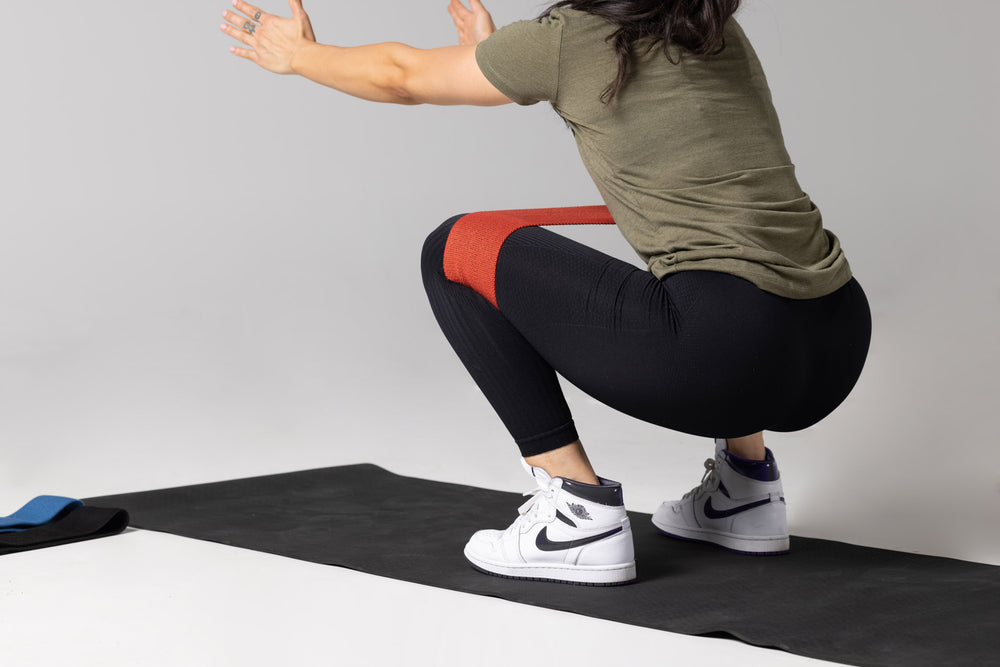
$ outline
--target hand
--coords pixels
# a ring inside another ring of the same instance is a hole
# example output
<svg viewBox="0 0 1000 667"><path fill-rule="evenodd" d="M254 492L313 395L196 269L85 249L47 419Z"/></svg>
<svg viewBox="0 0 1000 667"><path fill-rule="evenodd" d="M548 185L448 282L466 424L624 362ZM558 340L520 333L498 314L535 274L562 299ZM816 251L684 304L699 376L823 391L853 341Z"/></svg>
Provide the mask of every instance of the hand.
<svg viewBox="0 0 1000 667"><path fill-rule="evenodd" d="M471 11L464 6L460 0L451 0L447 9L452 18L458 32L460 45L476 45L497 30L489 13L479 0L469 0Z"/></svg>
<svg viewBox="0 0 1000 667"><path fill-rule="evenodd" d="M233 0L233 6L243 14L231 11L224 12L223 16L230 25L222 24L222 31L252 48L231 47L231 52L238 56L252 61L269 71L280 74L292 74L291 61L297 49L304 45L315 42L315 36L309 19L303 8L301 0L289 0L292 17L286 18L264 13L260 9L240 0Z"/></svg>

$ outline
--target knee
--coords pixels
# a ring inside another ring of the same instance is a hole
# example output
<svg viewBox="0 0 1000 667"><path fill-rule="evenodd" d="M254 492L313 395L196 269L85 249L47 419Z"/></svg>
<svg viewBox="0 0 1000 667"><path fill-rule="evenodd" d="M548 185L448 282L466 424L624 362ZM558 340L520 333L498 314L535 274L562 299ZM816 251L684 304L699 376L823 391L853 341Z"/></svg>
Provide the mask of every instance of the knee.
<svg viewBox="0 0 1000 667"><path fill-rule="evenodd" d="M443 264L445 248L452 227L465 214L461 214L448 219L428 235L423 245L421 257L421 270L425 283L436 275L444 279L444 271Z"/></svg>

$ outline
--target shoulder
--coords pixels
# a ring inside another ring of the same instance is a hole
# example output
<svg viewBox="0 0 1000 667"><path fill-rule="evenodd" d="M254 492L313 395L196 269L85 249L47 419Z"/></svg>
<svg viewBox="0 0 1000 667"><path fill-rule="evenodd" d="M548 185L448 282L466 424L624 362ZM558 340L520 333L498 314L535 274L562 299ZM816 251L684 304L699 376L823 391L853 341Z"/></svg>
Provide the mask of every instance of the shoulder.
<svg viewBox="0 0 1000 667"><path fill-rule="evenodd" d="M554 28L558 27L563 44L573 48L573 52L578 55L593 49L601 49L607 39L616 31L618 27L604 18L584 11L564 8L556 8L545 19L550 27Z"/></svg>
<svg viewBox="0 0 1000 667"><path fill-rule="evenodd" d="M538 33L563 33L567 31L584 31L597 27L605 28L611 25L605 19L580 10L561 8L555 8L544 16L516 21L500 28L497 32Z"/></svg>
<svg viewBox="0 0 1000 667"><path fill-rule="evenodd" d="M565 31L580 32L589 32L595 30L605 31L610 28L615 28L614 24L599 16L580 10L565 8L556 8L551 11L548 16L538 20L553 26L558 26Z"/></svg>
<svg viewBox="0 0 1000 667"><path fill-rule="evenodd" d="M559 49L567 31L578 25L579 21L591 16L583 12L556 7L544 16L516 21L501 27L477 46L477 55L481 60L499 57L508 57L515 54L521 57L526 49L533 58L545 55L558 55Z"/></svg>

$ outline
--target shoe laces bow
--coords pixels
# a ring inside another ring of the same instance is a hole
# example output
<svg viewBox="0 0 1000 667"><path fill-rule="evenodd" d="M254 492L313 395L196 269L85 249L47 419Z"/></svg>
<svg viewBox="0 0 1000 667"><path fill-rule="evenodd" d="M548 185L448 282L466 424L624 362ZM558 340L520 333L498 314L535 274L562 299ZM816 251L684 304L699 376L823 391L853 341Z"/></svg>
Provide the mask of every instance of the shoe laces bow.
<svg viewBox="0 0 1000 667"><path fill-rule="evenodd" d="M716 459L707 459L704 464L706 470L700 484L696 487L682 496L682 500L691 497L698 499L707 492L714 492L719 487L718 465Z"/></svg>
<svg viewBox="0 0 1000 667"><path fill-rule="evenodd" d="M536 477L537 488L522 495L531 497L518 508L519 517L515 522L516 524L526 521L530 524L540 521L552 521L556 515L556 505L555 496L561 488L561 479L545 479Z"/></svg>

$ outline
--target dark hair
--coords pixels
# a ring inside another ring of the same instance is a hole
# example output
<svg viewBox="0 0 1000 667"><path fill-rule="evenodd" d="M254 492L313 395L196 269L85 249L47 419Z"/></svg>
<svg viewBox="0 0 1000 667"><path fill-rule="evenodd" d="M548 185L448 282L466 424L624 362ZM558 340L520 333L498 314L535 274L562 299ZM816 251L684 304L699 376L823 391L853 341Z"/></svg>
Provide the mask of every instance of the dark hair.
<svg viewBox="0 0 1000 667"><path fill-rule="evenodd" d="M741 0L560 0L544 11L538 18L547 17L553 9L565 7L597 15L619 27L608 39L613 40L618 59L618 72L616 78L606 87L601 96L603 103L609 103L624 86L629 76L635 43L643 38L652 38L642 53L643 56L662 41L665 56L673 63L678 63L670 57L669 46L677 45L696 58L702 58L720 52L725 45L723 35L725 24L738 8Z"/></svg>

